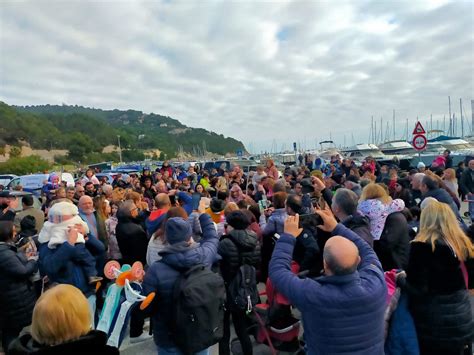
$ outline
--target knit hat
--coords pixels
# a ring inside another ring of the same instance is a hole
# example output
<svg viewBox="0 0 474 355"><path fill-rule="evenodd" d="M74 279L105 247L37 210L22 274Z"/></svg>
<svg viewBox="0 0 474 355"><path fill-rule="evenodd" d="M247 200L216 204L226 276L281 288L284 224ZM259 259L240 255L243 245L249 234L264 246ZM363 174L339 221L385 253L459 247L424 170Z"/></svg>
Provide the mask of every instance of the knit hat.
<svg viewBox="0 0 474 355"><path fill-rule="evenodd" d="M417 165L417 169L425 168L426 167L424 163L423 162L419 162Z"/></svg>
<svg viewBox="0 0 474 355"><path fill-rule="evenodd" d="M225 207L225 201L219 199L213 198L210 203L210 208L212 212L217 213L223 211Z"/></svg>
<svg viewBox="0 0 474 355"><path fill-rule="evenodd" d="M165 233L166 239L170 245L178 243L185 242L189 241L192 235L192 231L191 227L187 221L180 217L174 217L166 220Z"/></svg>
<svg viewBox="0 0 474 355"><path fill-rule="evenodd" d="M48 211L48 216L70 216L68 215L75 216L79 214L78 209L73 203L67 202L58 202L53 205Z"/></svg>
<svg viewBox="0 0 474 355"><path fill-rule="evenodd" d="M227 224L228 224L233 228L237 230L244 230L248 228L251 222L246 214L239 210L235 211L234 211L227 215L226 220Z"/></svg>
<svg viewBox="0 0 474 355"><path fill-rule="evenodd" d="M307 194L305 193L310 193L314 192L314 188L313 184L312 184L310 179L302 179L300 182L300 183L302 187L302 193Z"/></svg>

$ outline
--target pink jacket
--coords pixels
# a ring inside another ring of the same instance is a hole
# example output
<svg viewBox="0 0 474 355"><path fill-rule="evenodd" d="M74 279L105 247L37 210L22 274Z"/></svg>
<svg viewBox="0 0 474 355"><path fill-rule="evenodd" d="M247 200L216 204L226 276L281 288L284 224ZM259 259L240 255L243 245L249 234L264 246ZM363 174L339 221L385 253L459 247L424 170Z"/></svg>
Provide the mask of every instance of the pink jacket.
<svg viewBox="0 0 474 355"><path fill-rule="evenodd" d="M376 199L370 199L363 201L359 202L358 211L363 215L369 218L370 222L370 229L375 241L376 240L379 240L385 225L385 222L389 214L402 211L405 207L404 201L400 199L396 199L392 201L388 204L383 204L380 200Z"/></svg>

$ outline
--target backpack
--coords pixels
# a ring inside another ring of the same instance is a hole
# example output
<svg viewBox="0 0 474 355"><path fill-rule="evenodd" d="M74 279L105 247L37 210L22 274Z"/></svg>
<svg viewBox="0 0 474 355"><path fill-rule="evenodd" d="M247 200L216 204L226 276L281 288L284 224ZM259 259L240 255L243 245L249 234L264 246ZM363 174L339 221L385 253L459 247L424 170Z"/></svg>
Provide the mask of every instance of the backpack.
<svg viewBox="0 0 474 355"><path fill-rule="evenodd" d="M223 331L224 313L226 297L224 281L221 276L211 271L201 264L199 264L183 272L174 285L173 296L174 301L171 322L172 338L174 342L184 355L190 355L205 349L217 343L223 336Z"/></svg>
<svg viewBox="0 0 474 355"><path fill-rule="evenodd" d="M243 258L240 249L231 236L227 236L237 248L239 256L239 264L241 265L237 273L227 285L228 306L231 311L244 311L248 314L252 311L256 304L260 303L259 293L257 288L256 273L255 267L247 264L243 264Z"/></svg>

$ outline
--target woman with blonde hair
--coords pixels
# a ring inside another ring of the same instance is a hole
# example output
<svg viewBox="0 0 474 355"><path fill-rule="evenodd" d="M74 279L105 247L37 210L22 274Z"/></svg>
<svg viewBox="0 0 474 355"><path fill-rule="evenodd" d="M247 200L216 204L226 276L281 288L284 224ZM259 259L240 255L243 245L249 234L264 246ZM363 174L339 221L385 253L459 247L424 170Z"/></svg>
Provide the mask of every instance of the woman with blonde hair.
<svg viewBox="0 0 474 355"><path fill-rule="evenodd" d="M369 183L362 191L362 192L358 206L358 211L363 215L369 218L370 222L370 229L375 241L379 240L383 231L387 217L392 213L402 211L405 207L405 203L400 199L392 200L388 192L388 189L381 184Z"/></svg>
<svg viewBox="0 0 474 355"><path fill-rule="evenodd" d="M91 315L88 302L80 290L71 285L61 284L50 289L43 294L36 303L33 313L31 332L23 335L11 345L9 355L37 354L119 354L118 349L107 345L107 337L105 333L91 329Z"/></svg>
<svg viewBox="0 0 474 355"><path fill-rule="evenodd" d="M274 180L278 180L279 178L279 174L277 169L272 159L268 159L266 163L264 173L265 171L266 175Z"/></svg>
<svg viewBox="0 0 474 355"><path fill-rule="evenodd" d="M472 317L468 290L474 286L474 245L461 229L453 211L448 205L437 201L431 201L423 210L421 214L419 233L411 244L409 262L406 271L406 282L401 282L409 297L409 305L416 326L421 355L452 355L471 354L469 349L474 333L474 325Z"/></svg>
<svg viewBox="0 0 474 355"><path fill-rule="evenodd" d="M458 193L458 183L455 170L451 168L449 168L445 170L442 178L445 186L453 193L456 194Z"/></svg>

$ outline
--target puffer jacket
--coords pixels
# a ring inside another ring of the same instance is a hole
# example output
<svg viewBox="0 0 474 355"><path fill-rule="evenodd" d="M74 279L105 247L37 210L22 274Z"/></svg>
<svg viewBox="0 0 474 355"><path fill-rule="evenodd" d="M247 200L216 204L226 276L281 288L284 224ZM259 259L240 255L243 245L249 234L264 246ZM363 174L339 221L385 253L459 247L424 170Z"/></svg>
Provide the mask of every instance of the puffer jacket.
<svg viewBox="0 0 474 355"><path fill-rule="evenodd" d="M5 328L21 328L30 324L33 310L36 301L34 288L29 279L37 270L37 263L33 260L28 261L23 253L18 253L15 246L0 241L0 324L0 329Z"/></svg>
<svg viewBox="0 0 474 355"><path fill-rule="evenodd" d="M232 230L228 235L224 235L221 239L218 246L218 253L221 257L220 267L223 278L225 282L231 281L238 271L240 266L243 264L247 264L258 268L261 256L260 253L260 248L256 234L249 230Z"/></svg>
<svg viewBox="0 0 474 355"><path fill-rule="evenodd" d="M51 283L68 284L75 286L83 292L86 297L94 294L94 290L93 286L89 284L86 276L81 265L76 262L76 255L78 251L75 246L70 245L67 241L55 249L50 249L47 242L39 245L39 267L42 277L47 275Z"/></svg>
<svg viewBox="0 0 474 355"><path fill-rule="evenodd" d="M209 268L217 259L217 249L218 241L216 230L210 216L206 214L201 214L199 218L203 234L200 243L195 243L190 246L185 242L167 246L166 248L159 253L162 259L152 264L146 273L143 284L143 294L147 295L152 292L156 292L157 297L152 308L154 342L160 347L165 348L177 347L172 340L170 330L168 327L173 307L173 289L176 282L180 276L180 272L199 264L203 264Z"/></svg>
<svg viewBox="0 0 474 355"><path fill-rule="evenodd" d="M264 227L262 232L264 236L270 235L272 236L276 233L281 235L283 233L284 227L284 223L287 217L288 216L285 208L280 208L282 209L276 209L271 215L268 220L268 221Z"/></svg>
<svg viewBox="0 0 474 355"><path fill-rule="evenodd" d="M384 353L384 315L386 307L387 288L383 271L375 253L369 245L353 232L339 223L332 234L342 236L352 241L358 248L361 260L357 271L351 274L343 275L324 276L313 279L301 279L291 271L291 261L296 238L284 233L277 242L270 265L270 278L276 288L295 306L301 311L304 325L307 354L313 355L325 354L338 355L336 354L380 355Z"/></svg>
<svg viewBox="0 0 474 355"><path fill-rule="evenodd" d="M430 243L412 242L408 266L406 270L407 275L405 289L409 296L409 307L414 319L420 345L425 344L441 349L455 349L472 342L474 334L474 326L469 298L459 261L450 247L443 242L437 241L434 252ZM470 287L474 287L474 270L471 259L465 263L468 271Z"/></svg>

